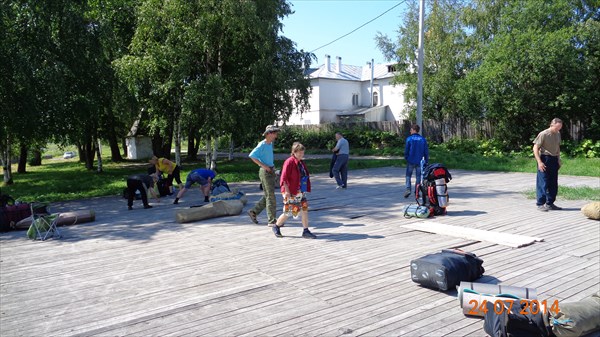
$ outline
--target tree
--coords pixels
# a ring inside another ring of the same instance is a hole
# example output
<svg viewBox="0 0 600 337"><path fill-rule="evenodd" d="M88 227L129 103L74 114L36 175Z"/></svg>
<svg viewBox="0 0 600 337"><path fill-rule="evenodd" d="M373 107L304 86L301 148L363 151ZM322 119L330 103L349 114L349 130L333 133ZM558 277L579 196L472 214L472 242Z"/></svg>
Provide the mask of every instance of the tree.
<svg viewBox="0 0 600 337"><path fill-rule="evenodd" d="M457 84L465 75L464 69L468 62L466 50L466 33L460 19L463 7L463 1L457 0L435 0L428 3L428 14L424 23L425 27L425 38L423 80L423 114L424 118L441 119L455 116L457 103L453 94ZM418 35L418 7L416 2L411 2L403 23L399 28L399 36L395 42L379 32L376 38L378 45L388 60L396 60L398 72L394 80L397 84L406 84L405 96L408 100L415 101L417 93L417 73L418 65L417 61Z"/></svg>
<svg viewBox="0 0 600 337"><path fill-rule="evenodd" d="M472 40L477 42L477 66L467 76L458 93L462 100L462 111L472 118L483 118L495 122L497 132L502 135L508 146L528 144L534 135L531 130L543 129L553 117L561 117L568 124L579 121L589 125L598 120L599 103L598 98L598 72L590 72L591 68L598 70L598 13L584 3L565 0L546 2L532 1L506 1L501 8L492 5L489 9L486 2L476 3L469 13L488 13L474 18ZM492 22L493 32L483 22Z"/></svg>
<svg viewBox="0 0 600 337"><path fill-rule="evenodd" d="M294 103L306 108L310 91L309 81L303 75L303 66L309 63L308 53L298 52L290 40L277 34L281 28L280 18L292 12L286 1L243 1L223 0L170 1L146 0L140 7L137 26L132 42L130 54L118 59L115 64L122 78L126 79L150 117L147 123L152 134L157 155L169 156L173 132L179 128L196 133L188 135L188 139L213 139L226 134L242 135L251 134L278 119L285 119L290 117Z"/></svg>

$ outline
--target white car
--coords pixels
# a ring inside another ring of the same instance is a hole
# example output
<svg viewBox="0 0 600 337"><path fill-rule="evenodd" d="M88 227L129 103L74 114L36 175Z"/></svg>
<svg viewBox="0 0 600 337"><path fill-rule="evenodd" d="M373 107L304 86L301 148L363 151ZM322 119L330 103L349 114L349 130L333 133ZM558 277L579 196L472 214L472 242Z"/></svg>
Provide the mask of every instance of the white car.
<svg viewBox="0 0 600 337"><path fill-rule="evenodd" d="M63 157L63 159L67 159L74 158L76 156L75 152L71 151L66 151L68 152L64 152Z"/></svg>

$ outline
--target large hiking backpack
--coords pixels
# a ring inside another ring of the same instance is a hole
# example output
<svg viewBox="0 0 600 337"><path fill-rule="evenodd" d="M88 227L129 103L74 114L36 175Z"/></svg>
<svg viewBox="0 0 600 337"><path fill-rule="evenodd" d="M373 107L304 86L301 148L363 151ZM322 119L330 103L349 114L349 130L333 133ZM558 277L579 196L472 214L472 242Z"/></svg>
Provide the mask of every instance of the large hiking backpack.
<svg viewBox="0 0 600 337"><path fill-rule="evenodd" d="M452 178L450 172L442 164L436 163L422 168L422 182L416 185L415 197L418 205L427 207L430 211L428 216L441 215L446 215L446 208L449 202L449 197L447 188L447 184Z"/></svg>

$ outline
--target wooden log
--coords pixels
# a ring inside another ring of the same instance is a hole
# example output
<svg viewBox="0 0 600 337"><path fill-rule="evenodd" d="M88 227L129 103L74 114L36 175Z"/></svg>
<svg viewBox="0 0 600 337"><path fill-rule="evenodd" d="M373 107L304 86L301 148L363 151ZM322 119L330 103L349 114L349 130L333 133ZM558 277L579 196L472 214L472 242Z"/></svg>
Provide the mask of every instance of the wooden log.
<svg viewBox="0 0 600 337"><path fill-rule="evenodd" d="M79 210L81 211L67 212L59 213L57 221L57 226L66 226L95 221L95 211L91 210ZM26 230L30 227L32 220L31 215L30 217L23 219L14 225L14 229L22 230Z"/></svg>
<svg viewBox="0 0 600 337"><path fill-rule="evenodd" d="M238 215L241 213L244 206L240 200L221 200L205 205L205 206L186 209L183 209L176 211L176 221L180 223L184 223L202 220L212 218L225 216Z"/></svg>

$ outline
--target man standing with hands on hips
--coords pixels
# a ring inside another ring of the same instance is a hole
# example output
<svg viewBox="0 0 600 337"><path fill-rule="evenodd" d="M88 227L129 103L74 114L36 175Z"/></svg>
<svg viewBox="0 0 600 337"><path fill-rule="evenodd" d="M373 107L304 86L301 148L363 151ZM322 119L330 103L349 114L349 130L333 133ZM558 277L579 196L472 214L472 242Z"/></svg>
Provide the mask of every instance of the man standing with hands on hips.
<svg viewBox="0 0 600 337"><path fill-rule="evenodd" d="M539 133L533 142L533 151L537 164L536 193L536 203L538 210L546 212L550 210L561 210L562 208L555 205L554 202L556 198L558 190L558 172L561 165L560 158L560 147L561 137L560 132L563 122L558 118L554 118L551 123L549 128Z"/></svg>
<svg viewBox="0 0 600 337"><path fill-rule="evenodd" d="M259 172L259 176L263 189L263 196L248 213L253 223L258 224L257 216L266 208L267 209L268 225L272 226L277 222L276 213L275 180L276 176L274 165L274 156L273 152L274 146L274 142L278 135L280 129L273 125L268 125L263 134L265 138L253 149L249 155L250 159L260 167Z"/></svg>

